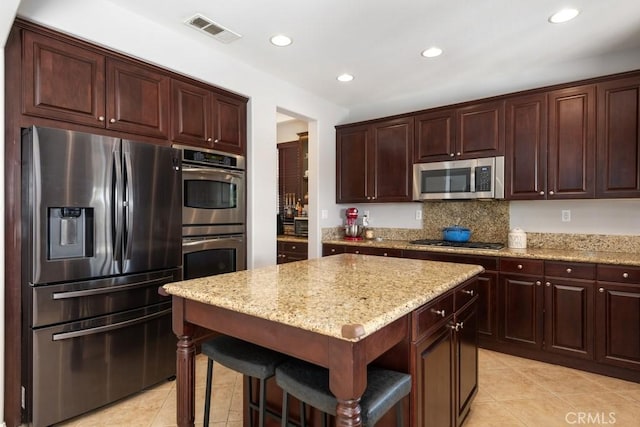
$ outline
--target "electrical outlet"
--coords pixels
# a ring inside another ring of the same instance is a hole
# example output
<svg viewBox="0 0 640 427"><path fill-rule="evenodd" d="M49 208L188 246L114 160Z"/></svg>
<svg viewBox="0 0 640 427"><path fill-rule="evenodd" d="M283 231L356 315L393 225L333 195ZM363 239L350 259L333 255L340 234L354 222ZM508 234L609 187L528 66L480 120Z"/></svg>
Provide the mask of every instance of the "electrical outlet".
<svg viewBox="0 0 640 427"><path fill-rule="evenodd" d="M322 210L321 211L321 219L328 219L328 210L324 209Z"/></svg>
<svg viewBox="0 0 640 427"><path fill-rule="evenodd" d="M415 219L418 220L422 220L422 210L420 209L415 211Z"/></svg>
<svg viewBox="0 0 640 427"><path fill-rule="evenodd" d="M365 210L364 212L363 210L363 215L367 217L370 217L370 212L369 210Z"/></svg>
<svg viewBox="0 0 640 427"><path fill-rule="evenodd" d="M570 222L571 220L571 211L569 210L562 210L561 212L561 216L562 222Z"/></svg>

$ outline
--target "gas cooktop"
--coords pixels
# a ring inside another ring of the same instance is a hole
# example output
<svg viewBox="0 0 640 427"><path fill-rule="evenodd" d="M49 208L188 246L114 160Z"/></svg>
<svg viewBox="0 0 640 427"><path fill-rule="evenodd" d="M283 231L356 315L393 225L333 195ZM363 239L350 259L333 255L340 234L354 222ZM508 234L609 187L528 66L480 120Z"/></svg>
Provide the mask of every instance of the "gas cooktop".
<svg viewBox="0 0 640 427"><path fill-rule="evenodd" d="M505 246L500 243L473 242L454 242L450 241L438 240L424 239L426 240L418 240L410 241L411 244L420 245L430 246L453 247L467 248L482 249L490 249L497 250L501 249Z"/></svg>

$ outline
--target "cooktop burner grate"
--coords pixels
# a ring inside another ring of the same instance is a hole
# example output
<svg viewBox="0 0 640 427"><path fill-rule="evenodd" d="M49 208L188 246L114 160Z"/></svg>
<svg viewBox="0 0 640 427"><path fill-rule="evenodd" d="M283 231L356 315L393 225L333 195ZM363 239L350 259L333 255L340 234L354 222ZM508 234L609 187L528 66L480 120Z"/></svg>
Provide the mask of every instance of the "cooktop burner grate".
<svg viewBox="0 0 640 427"><path fill-rule="evenodd" d="M424 239L426 240L418 240L410 241L411 244L419 245L432 246L455 247L466 248L485 249L489 249L498 250L504 248L504 245L500 243L474 242L456 242L440 240Z"/></svg>

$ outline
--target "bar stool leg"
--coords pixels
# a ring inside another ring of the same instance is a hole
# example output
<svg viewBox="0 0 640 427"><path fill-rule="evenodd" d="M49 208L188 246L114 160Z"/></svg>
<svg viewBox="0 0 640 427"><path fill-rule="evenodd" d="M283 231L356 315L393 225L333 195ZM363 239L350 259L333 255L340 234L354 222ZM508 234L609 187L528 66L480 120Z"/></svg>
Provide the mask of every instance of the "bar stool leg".
<svg viewBox="0 0 640 427"><path fill-rule="evenodd" d="M302 401L300 401L300 426L302 427L306 427L306 406L304 402Z"/></svg>
<svg viewBox="0 0 640 427"><path fill-rule="evenodd" d="M282 415L281 422L281 427L288 427L288 393L283 391Z"/></svg>
<svg viewBox="0 0 640 427"><path fill-rule="evenodd" d="M210 410L211 398L212 385L213 367L213 360L208 358L207 371L206 381L205 398L205 402L204 415L203 426L207 427L209 423Z"/></svg>
<svg viewBox="0 0 640 427"><path fill-rule="evenodd" d="M260 379L260 387L259 410L259 427L264 427L265 424L266 406L265 402L266 398L266 382L264 379Z"/></svg>
<svg viewBox="0 0 640 427"><path fill-rule="evenodd" d="M398 427L404 427L403 416L402 400L396 404L396 422Z"/></svg>

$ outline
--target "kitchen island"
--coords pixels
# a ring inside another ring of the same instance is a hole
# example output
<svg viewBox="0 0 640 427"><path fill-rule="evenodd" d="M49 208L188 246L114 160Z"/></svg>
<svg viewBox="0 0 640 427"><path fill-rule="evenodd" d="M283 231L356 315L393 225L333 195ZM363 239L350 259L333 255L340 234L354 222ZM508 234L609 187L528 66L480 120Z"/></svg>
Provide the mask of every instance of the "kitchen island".
<svg viewBox="0 0 640 427"><path fill-rule="evenodd" d="M197 326L240 338L327 368L330 372L330 387L338 401L336 425L361 426L359 400L366 387L366 366L401 343L416 343L434 323L431 318L436 315L423 309L435 300L453 301L458 289L463 288L460 306L467 296L473 297L474 291L468 289L483 270L481 266L350 254L335 256L167 284L162 289L173 296L173 329L178 338L177 349L177 422L179 426L194 426L194 404L195 346L192 337ZM411 422L415 426L414 417L419 417L418 387L414 379L412 391ZM449 322L454 321L452 310L441 311L436 316ZM414 361L407 370L414 374L415 355L406 359ZM445 325L448 331L457 330L457 323Z"/></svg>

